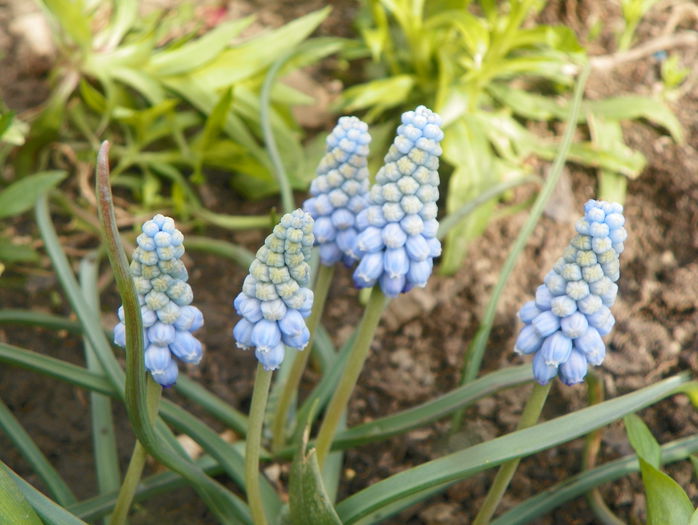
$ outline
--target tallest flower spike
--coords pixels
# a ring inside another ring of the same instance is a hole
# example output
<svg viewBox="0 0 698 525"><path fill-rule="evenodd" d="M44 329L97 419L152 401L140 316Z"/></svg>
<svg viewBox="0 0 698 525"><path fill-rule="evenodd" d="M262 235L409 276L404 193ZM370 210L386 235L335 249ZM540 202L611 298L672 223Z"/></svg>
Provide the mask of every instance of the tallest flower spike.
<svg viewBox="0 0 698 525"><path fill-rule="evenodd" d="M385 163L376 176L376 182L369 192L369 207L357 216L357 226L360 231L356 244L356 251L361 259L354 273L354 282L358 288L370 287L379 282L384 294L392 298L416 286L423 287L432 273L433 258L441 254L441 245L436 236L438 225L436 221L439 178L438 172L439 158L442 152L439 144L443 137L440 116L423 106L419 106L415 110L404 113L396 137L385 158Z"/></svg>

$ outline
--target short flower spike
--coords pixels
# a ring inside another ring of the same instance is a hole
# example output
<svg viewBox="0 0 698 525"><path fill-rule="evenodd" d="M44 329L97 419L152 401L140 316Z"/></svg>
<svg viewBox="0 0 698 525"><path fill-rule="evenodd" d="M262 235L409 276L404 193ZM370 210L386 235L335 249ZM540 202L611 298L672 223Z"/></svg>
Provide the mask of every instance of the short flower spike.
<svg viewBox="0 0 698 525"><path fill-rule="evenodd" d="M591 200L584 205L585 216L576 223L577 234L536 291L535 300L525 303L518 314L525 325L517 338L515 352L522 354L534 354L533 373L536 380L544 385L558 374L565 384L572 385L583 381L589 364L600 366L604 358L606 349L602 337L610 332L615 322L610 309L615 300L618 288L615 283L619 278L619 257L623 250L627 234L624 228L623 208L620 204Z"/></svg>
<svg viewBox="0 0 698 525"><path fill-rule="evenodd" d="M144 330L145 366L156 382L165 387L173 386L178 376L178 368L173 356L185 363L198 364L203 354L202 344L191 334L203 325L203 316L199 309L191 305L193 294L189 283L187 270L180 259L184 253L182 233L176 229L173 219L159 214L143 224L141 233L137 238L137 245L130 267L141 307L141 314ZM118 312L120 322L114 327L114 342L121 347L125 347L125 329L122 306Z"/></svg>
<svg viewBox="0 0 698 525"><path fill-rule="evenodd" d="M284 215L258 251L243 284L242 291L234 301L235 311L243 318L234 326L233 335L238 347L244 349L255 348L255 355L266 370L275 370L281 365L285 354L284 345L301 350L308 344L310 334L303 318L310 316L313 300L313 292L307 287L310 275L309 259L314 240L313 231L313 219L309 214L299 209Z"/></svg>
<svg viewBox="0 0 698 525"><path fill-rule="evenodd" d="M369 192L369 206L357 216L356 224L360 232L356 241L356 252L360 257L360 262L354 273L354 282L358 288L370 287L379 283L384 294L392 298L416 286L423 287L432 273L433 259L441 254L441 245L436 236L438 225L436 221L439 178L438 172L439 158L442 152L439 144L443 137L440 117L424 106L420 106L414 110L404 113L396 137L385 158L385 163L376 176L376 182Z"/></svg>
<svg viewBox="0 0 698 525"><path fill-rule="evenodd" d="M310 191L312 197L304 202L303 209L310 214L315 221L314 226L315 244L319 246L320 262L326 266L331 266L341 260L348 266L358 259L354 249L357 232L355 223L357 214L367 207L368 181L367 161L371 137L366 124L356 117L345 116L340 118L335 128L326 140L327 146L326 153L319 164L316 177L311 184Z"/></svg>

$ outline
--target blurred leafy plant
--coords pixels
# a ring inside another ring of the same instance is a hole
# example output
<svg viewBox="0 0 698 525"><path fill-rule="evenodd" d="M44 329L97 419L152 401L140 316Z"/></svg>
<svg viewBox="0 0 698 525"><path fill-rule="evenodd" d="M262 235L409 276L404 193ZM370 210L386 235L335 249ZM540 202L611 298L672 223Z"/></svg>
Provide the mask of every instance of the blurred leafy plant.
<svg viewBox="0 0 698 525"><path fill-rule="evenodd" d="M204 182L206 169L219 169L232 173L232 184L247 197L255 198L278 191L269 154L265 151L260 113L260 91L269 67L281 56L288 57L280 71L282 75L341 49L347 41L336 38L307 39L327 15L329 8L318 10L278 28L245 39L239 35L254 23L254 16L235 20L190 23L195 18L195 2L184 3L172 11L157 10L141 17L136 0L123 0L106 3L62 0L40 0L40 4L52 22L59 58L52 75L56 85L41 114L33 121L28 140L16 159L20 175L36 171L37 152L58 135L86 159L91 159L103 135L114 141L116 183L130 187L146 207L162 205L161 188L163 180L173 180L172 201L180 212L199 206L183 174L189 175L192 183ZM280 82L271 89L269 118L291 185L304 188L312 171L306 164L317 159L305 153L300 142L301 130L288 110L291 106L313 102L308 96Z"/></svg>
<svg viewBox="0 0 698 525"><path fill-rule="evenodd" d="M565 26L532 25L528 22L546 3L539 0L513 0L509 2L440 0L429 2L418 0L366 0L359 24L366 55L372 57L368 67L374 79L346 90L340 102L344 111L366 110L366 120L387 120L386 129L392 128L399 112L418 103L428 104L443 116L445 125L444 159L453 167L445 199L448 214L495 185L530 174L536 164L531 159L553 160L559 144L559 137L537 135L526 126L526 122L539 121L549 128L569 113L568 100L574 74L587 58L573 31ZM642 154L625 146L620 126L622 120L644 118L667 129L677 141L682 140L681 126L669 108L657 100L633 95L585 103L578 122L588 124L592 140L574 142L569 159L584 165L608 171L622 178L638 176L646 164ZM493 215L498 199L492 199L463 221L448 234L441 264L442 273L453 273L458 269L470 242L482 232ZM375 133L373 142L387 141L387 135ZM602 189L600 199L615 200L614 196Z"/></svg>

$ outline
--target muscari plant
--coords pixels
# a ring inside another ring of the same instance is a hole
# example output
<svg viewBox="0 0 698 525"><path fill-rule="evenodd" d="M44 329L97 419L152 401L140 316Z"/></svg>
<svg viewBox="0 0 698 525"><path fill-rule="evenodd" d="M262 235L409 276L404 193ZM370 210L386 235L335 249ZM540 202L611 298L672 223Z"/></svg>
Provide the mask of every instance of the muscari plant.
<svg viewBox="0 0 698 525"><path fill-rule="evenodd" d="M555 375L570 384L581 382L589 364L599 365L606 348L601 338L612 326L611 310L625 234L621 206L590 200L572 242L535 296L519 313L524 326L514 345L517 351L534 355L531 364L493 371L421 405L346 429L343 417L387 302L426 284L446 230L437 225L441 118L423 106L404 114L401 125L370 190L365 192L368 128L356 119L342 119L327 141L327 155L318 168L318 181L305 208L284 214L253 258L239 294L230 293L236 314L232 338L259 361L249 418L182 374L174 374L173 362L196 362L203 354L192 332L202 323L200 312L191 306L192 294L181 258L186 242L170 220L158 214L142 225L130 266L116 225L110 186L106 144L99 150L97 187L104 238L123 305L113 338L125 347L125 374L96 317L96 278L83 271L78 285L53 227L47 198L39 198L35 215L48 252L79 322L27 312L3 312L0 320L41 324L82 333L90 359L86 368L6 343L0 343L0 362L29 368L125 403L137 443L128 469L124 477L100 455L95 466L118 484L80 503L14 416L0 404L1 426L46 484L49 499L3 464L0 470L1 511L21 523L79 524L109 516L108 522L123 523L132 503L184 484L193 487L220 523L242 524L375 523L480 472L502 465L484 502L471 511L477 523L488 523L520 459L589 433L672 394L687 393L695 400L698 384L685 372L636 391L542 423L536 422ZM341 450L398 435L448 416L497 391L534 382L517 430L492 440L471 445L393 475L336 502ZM354 262L354 282L371 290L364 314L354 336L337 351L320 335L321 292L311 292L311 246L315 242L325 255L324 263ZM580 473L497 518L496 523L525 523L604 482L640 469L633 455ZM280 418L271 420L271 435L265 432L267 396L274 376L285 389L291 369L312 351L318 354L319 379L304 399L295 394ZM235 430L245 443L232 444L184 408L161 396L163 386L173 388L221 423ZM287 505L259 469L265 464L291 460ZM654 449L651 464L682 459L698 449L698 438L691 437L661 446L661 461ZM559 175L565 147L530 214L532 223ZM173 429L196 440L205 452L199 460L190 458L173 435ZM140 479L146 455L151 455L168 470ZM346 204L357 194L366 207L360 210ZM224 476L231 482L223 485L211 476ZM348 230L352 243L338 240ZM643 476L657 475L643 466Z"/></svg>

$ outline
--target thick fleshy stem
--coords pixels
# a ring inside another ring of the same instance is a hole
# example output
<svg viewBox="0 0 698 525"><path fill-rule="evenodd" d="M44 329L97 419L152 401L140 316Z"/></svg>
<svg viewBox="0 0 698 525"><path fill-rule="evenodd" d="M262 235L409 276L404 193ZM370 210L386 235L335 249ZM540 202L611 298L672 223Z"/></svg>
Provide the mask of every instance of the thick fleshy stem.
<svg viewBox="0 0 698 525"><path fill-rule="evenodd" d="M501 465L482 505L472 525L486 525L490 523L491 519L517 468L520 462L520 457L506 462ZM517 430L521 430L536 424L539 418L551 387L552 381L544 386L536 383L526 404L517 426Z"/></svg>
<svg viewBox="0 0 698 525"><path fill-rule="evenodd" d="M293 364L280 394L279 401L272 425L272 450L276 452L285 444L285 426L289 409L295 396L310 355L314 338L323 310L334 272L334 266L319 265L318 274L314 289L314 300L312 310L307 322L307 326L310 333L310 337L305 351L296 353L293 358Z"/></svg>
<svg viewBox="0 0 698 525"><path fill-rule="evenodd" d="M263 423L273 371L267 371L260 362L257 367L250 409L245 454L245 484L247 495L247 499L254 525L267 525L268 521L265 514L261 493L259 475L259 461Z"/></svg>
<svg viewBox="0 0 698 525"><path fill-rule="evenodd" d="M358 333L348 359L344 373L336 390L326 410L316 441L317 456L321 470L328 454L340 420L342 415L346 409L347 405L369 352L372 341L383 311L387 303L387 299L381 290L379 286L374 286L361 322L358 329Z"/></svg>
<svg viewBox="0 0 698 525"><path fill-rule="evenodd" d="M140 441L136 440L127 471L120 488L114 511L110 518L109 525L126 525L128 513L132 504L138 485L140 481L147 456L147 453ZM147 400L149 416L152 422L157 414L162 391L162 387L153 380L151 376L147 376Z"/></svg>

